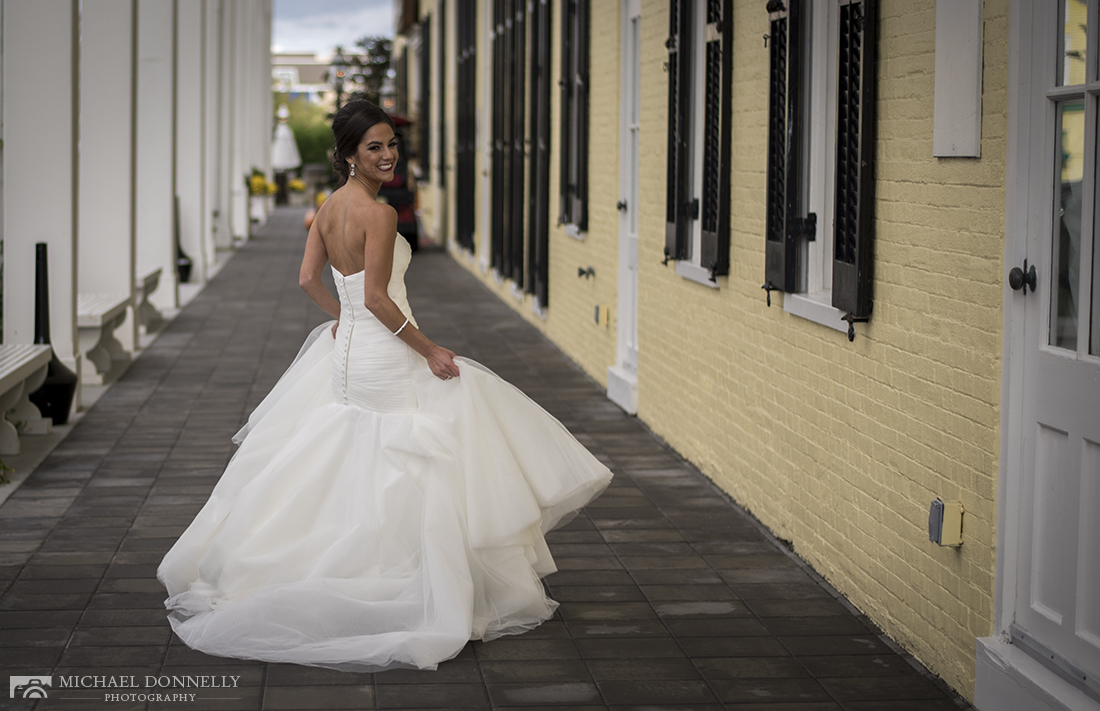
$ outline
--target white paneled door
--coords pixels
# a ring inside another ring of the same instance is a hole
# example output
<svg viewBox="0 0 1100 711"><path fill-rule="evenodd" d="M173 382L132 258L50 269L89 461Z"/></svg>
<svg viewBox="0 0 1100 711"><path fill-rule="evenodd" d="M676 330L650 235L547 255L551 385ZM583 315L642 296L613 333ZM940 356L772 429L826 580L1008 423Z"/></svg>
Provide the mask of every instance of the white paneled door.
<svg viewBox="0 0 1100 711"><path fill-rule="evenodd" d="M1010 377L1009 434L1019 437L1018 464L1010 463L1009 496L1019 503L1006 513L1007 533L1017 553L1015 566L1007 566L1004 583L1012 619L1009 629L1014 644L1094 693L1100 690L1100 504L1100 286L1100 253L1096 250L1098 118L1100 111L1100 53L1097 46L1098 0L1037 1L1026 4L1024 28L1030 23L1031 58L1026 97L1021 95L1021 140L1026 142L1017 184L1027 197L1025 217L1021 218L1024 261L1004 265L1013 292L1006 308L1023 311L1022 326L1005 335L1017 339L1021 365Z"/></svg>
<svg viewBox="0 0 1100 711"><path fill-rule="evenodd" d="M617 282L617 335L616 364L608 369L608 397L631 415L637 411L638 332L637 323L638 297L638 183L640 107L640 0L622 0L622 23L620 39L621 75L620 104L620 175L618 271Z"/></svg>

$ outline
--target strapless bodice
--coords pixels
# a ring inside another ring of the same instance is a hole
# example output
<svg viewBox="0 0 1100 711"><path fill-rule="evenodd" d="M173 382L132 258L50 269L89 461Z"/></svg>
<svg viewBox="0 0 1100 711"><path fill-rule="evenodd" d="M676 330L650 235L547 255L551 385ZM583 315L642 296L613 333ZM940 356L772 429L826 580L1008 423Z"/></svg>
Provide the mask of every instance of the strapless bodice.
<svg viewBox="0 0 1100 711"><path fill-rule="evenodd" d="M364 305L364 270L350 275L343 275L333 266L332 271L341 306L341 320L348 316L356 320L374 317ZM404 277L411 260L411 250L405 239L398 234L395 243L391 276L386 290L389 296L414 326L415 320L408 302Z"/></svg>
<svg viewBox="0 0 1100 711"><path fill-rule="evenodd" d="M333 354L332 383L334 400L339 403L357 406L377 412L409 412L415 410L416 402L411 379L414 368L427 366L424 359L393 334L390 328L381 323L364 305L364 271L344 276L333 267L334 280L341 304L341 315L335 337L335 346ZM395 244L392 270L387 293L413 326L417 326L407 299L404 276L411 259L411 250L404 238L398 236Z"/></svg>

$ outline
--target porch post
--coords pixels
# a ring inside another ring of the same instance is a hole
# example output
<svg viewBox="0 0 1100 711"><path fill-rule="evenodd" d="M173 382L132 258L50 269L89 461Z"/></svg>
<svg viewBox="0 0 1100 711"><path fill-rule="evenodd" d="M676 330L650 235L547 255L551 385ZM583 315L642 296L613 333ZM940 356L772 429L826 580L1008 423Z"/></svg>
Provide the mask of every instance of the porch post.
<svg viewBox="0 0 1100 711"><path fill-rule="evenodd" d="M138 0L138 63L137 124L136 223L137 263L139 275L156 268L161 268L159 285L149 298L159 308L175 308L179 302L175 267L174 198L176 191L176 108L174 39L175 35L175 0Z"/></svg>
<svg viewBox="0 0 1100 711"><path fill-rule="evenodd" d="M197 284L207 281L207 269L213 258L212 244L207 244L209 217L206 199L206 185L209 179L205 146L207 127L207 91L203 84L206 73L206 43L209 39L204 25L206 2L183 2L176 5L176 114L177 118L176 145L176 193L179 198L179 223L181 248L192 260L191 280Z"/></svg>
<svg viewBox="0 0 1100 711"><path fill-rule="evenodd" d="M35 269L35 243L44 241L48 246L51 340L54 351L69 368L80 374L80 358L76 327L77 262L78 252L76 139L78 130L77 89L78 0L37 0L33 3L5 3L3 9L4 34L2 52L3 82L3 177L4 199L3 224L4 248L4 343L30 344L34 337Z"/></svg>
<svg viewBox="0 0 1100 711"><path fill-rule="evenodd" d="M79 222L80 247L78 263L78 293L119 294L133 298L136 267L135 222L135 48L136 43L135 20L137 0L98 0L83 3L81 15L80 91ZM124 350L132 353L137 342L137 327L132 308L128 308L125 322L116 331Z"/></svg>

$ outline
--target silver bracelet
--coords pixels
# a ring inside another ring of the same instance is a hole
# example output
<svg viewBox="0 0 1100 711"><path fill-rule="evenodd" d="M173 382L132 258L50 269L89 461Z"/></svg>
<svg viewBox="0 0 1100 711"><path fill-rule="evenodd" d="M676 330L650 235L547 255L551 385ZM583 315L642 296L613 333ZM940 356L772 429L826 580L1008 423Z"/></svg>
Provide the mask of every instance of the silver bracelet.
<svg viewBox="0 0 1100 711"><path fill-rule="evenodd" d="M394 332L395 336L399 335L404 328L409 324L409 320L407 317L401 327Z"/></svg>

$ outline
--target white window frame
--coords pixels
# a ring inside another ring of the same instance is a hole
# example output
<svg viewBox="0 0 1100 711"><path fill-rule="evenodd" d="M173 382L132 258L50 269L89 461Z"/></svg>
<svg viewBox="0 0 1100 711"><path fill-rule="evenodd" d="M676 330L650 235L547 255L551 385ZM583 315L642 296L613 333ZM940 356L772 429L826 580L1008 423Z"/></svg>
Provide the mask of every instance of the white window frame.
<svg viewBox="0 0 1100 711"><path fill-rule="evenodd" d="M690 169L692 176L692 194L701 200L703 192L703 145L705 106L706 9L704 1L694 0L692 4L692 77L691 88L692 118L690 160ZM718 288L717 282L712 279L710 270L701 266L702 232L701 214L690 221L690 226L687 232L687 245L688 257L675 262L676 273L680 276L711 288ZM722 166L723 171L729 166Z"/></svg>
<svg viewBox="0 0 1100 711"><path fill-rule="evenodd" d="M807 3L811 9L806 36L810 46L805 55L805 83L808 87L805 115L807 131L805 180L808 187L808 211L817 215L815 240L802 240L798 247L804 271L798 278L805 291L786 294L783 299L784 311L847 334L849 324L843 320L845 313L832 305L832 277L834 242L833 230L835 199L838 33L839 3L835 0Z"/></svg>

